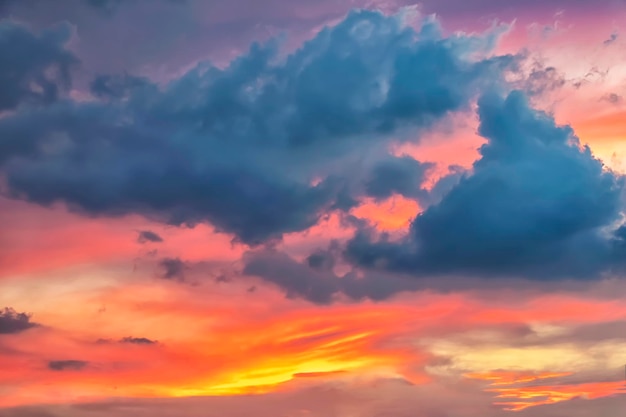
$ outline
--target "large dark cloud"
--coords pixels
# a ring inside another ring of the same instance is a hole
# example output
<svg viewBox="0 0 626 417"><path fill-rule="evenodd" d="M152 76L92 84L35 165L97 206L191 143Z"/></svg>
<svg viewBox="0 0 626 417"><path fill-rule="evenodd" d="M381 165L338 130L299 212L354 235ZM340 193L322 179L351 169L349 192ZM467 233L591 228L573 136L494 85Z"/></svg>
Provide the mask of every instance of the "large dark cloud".
<svg viewBox="0 0 626 417"><path fill-rule="evenodd" d="M64 49L64 45L69 39L71 33L69 25L61 25L38 34L33 33L24 27L8 21L0 21L0 88L0 112L17 108L21 103L38 104L48 104L57 100L61 89L69 86L70 78L70 69L78 61L71 53Z"/></svg>
<svg viewBox="0 0 626 417"><path fill-rule="evenodd" d="M377 12L360 11L351 13L335 27L325 29L291 55L281 59L277 42L254 46L223 70L204 63L163 88L136 78L99 78L92 87L103 99L86 102L62 101L43 108L28 108L0 121L0 158L11 196L45 205L64 200L72 209L91 215L112 216L137 213L175 225L208 222L251 246L281 237L284 233L306 230L331 209L349 209L354 203L355 182L354 167L363 161L360 156L376 149L383 150L390 140L406 137L403 132L427 127L452 112L467 109L478 91L501 81L502 72L516 60L511 56L487 58L495 35L441 37L437 22L426 20L418 32L402 23L400 16L389 17ZM400 171L374 170L374 181L363 171L369 192L382 197L393 192L410 193L413 184L406 173L419 175L422 166L405 158Z"/></svg>
<svg viewBox="0 0 626 417"><path fill-rule="evenodd" d="M4 310L0 310L0 334L14 334L22 332L37 326L39 325L31 321L31 316L25 313L19 313L11 308L4 308Z"/></svg>
<svg viewBox="0 0 626 417"><path fill-rule="evenodd" d="M609 231L621 217L623 178L606 170L600 160L595 159L587 147L581 147L570 128L558 126L549 115L530 109L522 92L514 92L504 98L495 94L487 94L479 100L480 134L489 140L480 150L481 157L474 165L472 174L466 176L437 204L430 207L413 221L408 237L401 242L376 240L366 231L361 232L348 244L346 255L354 262L365 267L408 272L419 275L443 274L511 275L535 278L586 277L595 276L621 263L624 253L620 243L624 237Z"/></svg>

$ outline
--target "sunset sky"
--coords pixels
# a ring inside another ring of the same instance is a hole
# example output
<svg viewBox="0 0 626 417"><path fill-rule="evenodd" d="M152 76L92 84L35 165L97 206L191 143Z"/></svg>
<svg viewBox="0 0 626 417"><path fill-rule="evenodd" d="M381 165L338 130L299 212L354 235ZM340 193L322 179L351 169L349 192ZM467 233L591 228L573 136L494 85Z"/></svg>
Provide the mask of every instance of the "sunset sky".
<svg viewBox="0 0 626 417"><path fill-rule="evenodd" d="M299 0L0 0L0 417L619 417L626 412L626 1L617 0Z"/></svg>

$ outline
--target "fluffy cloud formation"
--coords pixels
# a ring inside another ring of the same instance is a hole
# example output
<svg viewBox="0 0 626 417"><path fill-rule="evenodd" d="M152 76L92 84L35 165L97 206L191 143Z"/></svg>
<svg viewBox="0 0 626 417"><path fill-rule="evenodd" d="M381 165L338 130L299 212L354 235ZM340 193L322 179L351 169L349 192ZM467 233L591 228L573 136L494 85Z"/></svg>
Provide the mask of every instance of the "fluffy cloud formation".
<svg viewBox="0 0 626 417"><path fill-rule="evenodd" d="M413 194L424 166L407 158L397 160L396 169L372 159L363 167L363 155L374 154L386 159L385 148L392 140L405 137L404 132L427 127L452 112L467 109L476 93L501 81L503 71L516 61L512 56L489 57L496 33L474 36L457 35L444 39L435 21L425 19L418 31L405 24L402 15L388 17L378 12L360 11L351 13L336 26L327 28L292 54L282 59L276 42L254 46L223 70L204 63L163 88L133 77L100 77L91 86L98 99L85 102L66 100L41 108L28 107L0 122L0 158L11 196L45 205L64 200L72 209L89 214L113 216L135 213L179 226L207 222L251 246L279 238L284 234L307 229L330 210L351 208L362 192L381 197L395 192Z"/></svg>
<svg viewBox="0 0 626 417"><path fill-rule="evenodd" d="M32 322L29 315L25 313L18 313L14 310L10 308L5 308L4 311L0 311L0 335L5 334L13 334L22 332L37 326L39 325L33 322Z"/></svg>
<svg viewBox="0 0 626 417"><path fill-rule="evenodd" d="M620 229L615 232L610 231L621 218L623 178L604 169L602 162L595 159L587 147L581 147L570 128L557 126L550 115L531 109L522 92L514 92L503 98L498 95L485 95L479 100L480 132L489 142L480 148L481 157L474 165L472 174L464 177L439 203L430 207L413 221L407 238L400 242L373 239L368 231L362 231L348 244L346 255L354 262L365 267L407 272L418 275L439 274L462 274L523 276L532 278L589 277L621 265L624 254Z"/></svg>

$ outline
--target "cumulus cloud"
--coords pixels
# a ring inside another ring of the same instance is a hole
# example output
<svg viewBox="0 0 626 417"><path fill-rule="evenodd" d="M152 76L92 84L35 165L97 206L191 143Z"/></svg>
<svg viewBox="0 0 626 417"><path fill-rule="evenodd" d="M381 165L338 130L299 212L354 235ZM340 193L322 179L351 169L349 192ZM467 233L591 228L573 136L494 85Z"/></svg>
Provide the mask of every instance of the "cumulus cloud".
<svg viewBox="0 0 626 417"><path fill-rule="evenodd" d="M71 209L91 215L117 216L135 212L173 225L193 225L204 221L248 244L257 245L312 226L328 211L350 209L364 188L378 197L396 192L414 195L421 171L426 167L407 158L372 165L374 171L355 179L353 174L368 152L386 158L384 149L391 141L407 139L406 131L424 129L453 112L467 109L476 93L501 81L503 71L517 59L512 56L490 56L495 34L443 37L436 21L427 18L418 30L406 26L401 17L366 11L354 11L334 27L328 27L288 57L280 57L278 41L254 46L223 70L204 63L162 88L147 81L129 77L98 78L92 85L94 100L83 102L66 100L41 108L28 108L0 121L0 154L10 196L45 205L63 200ZM353 185L359 181L368 183L366 187Z"/></svg>
<svg viewBox="0 0 626 417"><path fill-rule="evenodd" d="M479 100L480 132L489 142L480 148L481 158L475 162L472 174L466 176L437 204L430 207L413 221L408 236L401 242L377 240L366 230L361 231L347 246L347 258L364 267L409 272L417 275L455 273L485 275L507 275L546 279L565 277L591 277L622 263L623 250L615 243L622 240L620 233L615 235L606 230L620 220L623 179L605 168L601 162L593 157L589 148L580 146L570 127L557 125L549 115L530 108L523 94L516 91L505 97L494 94L485 95Z"/></svg>
<svg viewBox="0 0 626 417"><path fill-rule="evenodd" d="M13 334L20 333L39 325L31 321L31 316L25 313L17 313L14 309L5 307L3 311L0 310L0 335L5 334Z"/></svg>

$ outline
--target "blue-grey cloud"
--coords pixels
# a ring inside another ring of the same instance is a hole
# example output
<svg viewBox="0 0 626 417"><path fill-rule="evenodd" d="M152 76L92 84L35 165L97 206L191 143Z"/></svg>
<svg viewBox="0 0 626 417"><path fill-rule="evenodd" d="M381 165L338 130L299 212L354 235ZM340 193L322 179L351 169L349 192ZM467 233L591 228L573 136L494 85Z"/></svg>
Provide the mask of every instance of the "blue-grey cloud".
<svg viewBox="0 0 626 417"><path fill-rule="evenodd" d="M106 14L113 14L120 6L127 4L136 3L140 0L57 0L57 7L64 8L76 8L77 6L84 5ZM47 0L0 0L0 13L3 12L10 11L12 6L20 4L19 5L27 7L31 9L41 9L45 11ZM162 0L160 1L169 2L175 4L185 4L188 0ZM147 3L149 1L142 0Z"/></svg>
<svg viewBox="0 0 626 417"><path fill-rule="evenodd" d="M494 94L487 94L479 100L480 132L489 142L480 148L481 158L473 165L473 173L464 177L439 203L430 207L413 221L407 238L400 242L374 239L366 229L359 232L346 248L346 256L357 264L365 267L407 272L419 275L442 274L508 275L547 279L566 277L576 278L595 276L622 263L624 253L620 246L624 236L609 230L621 219L623 178L607 170L599 160L594 158L589 149L579 144L570 127L557 125L549 115L530 109L522 92L514 92L504 98Z"/></svg>
<svg viewBox="0 0 626 417"><path fill-rule="evenodd" d="M125 4L128 4L134 2L138 2L138 0L80 0L85 4L96 9L109 14L114 12L120 7ZM185 4L188 0L160 0L174 4ZM147 2L146 0L143 1Z"/></svg>
<svg viewBox="0 0 626 417"><path fill-rule="evenodd" d="M120 99L128 97L135 90L145 86L150 85L150 81L146 78L134 76L128 74L118 75L103 74L96 77L90 84L90 90L93 95L99 98L103 98Z"/></svg>
<svg viewBox="0 0 626 417"><path fill-rule="evenodd" d="M72 209L89 215L113 216L136 213L177 226L208 222L246 244L255 245L309 228L328 210L352 208L355 200L352 170L361 153L383 148L392 140L402 140L404 131L426 128L453 112L466 109L479 91L502 81L502 73L517 61L513 56L489 56L495 34L443 37L436 21L426 19L418 31L404 24L400 16L386 16L378 12L355 11L334 27L326 28L290 56L281 59L277 42L254 46L223 70L204 63L164 87L131 78L99 78L91 87L99 98L85 103L66 100L41 108L27 108L0 121L0 163L11 196L46 205L62 200ZM380 196L392 192L412 193L406 169L419 175L420 165L406 158L401 173L390 179L388 170L368 185L370 191Z"/></svg>
<svg viewBox="0 0 626 417"><path fill-rule="evenodd" d="M328 252L318 251L308 257L306 263L301 263L283 253L273 250L261 250L247 253L244 257L244 265L243 274L250 276L256 276L281 288L289 298L302 298L317 304L328 304L334 301L339 296L355 301L366 299L377 300L384 300L399 292L417 290L419 285L415 280L396 274L386 274L378 272L369 272L359 276L355 270L338 277L332 270L333 254Z"/></svg>
<svg viewBox="0 0 626 417"><path fill-rule="evenodd" d="M366 194L379 200L384 200L394 194L398 194L408 198L413 198L417 199L424 198L429 194L426 190L422 188L422 184L426 178L426 175L429 169L434 167L434 164L426 163L421 163L408 156L402 156L382 161L375 165L370 176L366 181Z"/></svg>
<svg viewBox="0 0 626 417"><path fill-rule="evenodd" d="M36 35L24 27L10 21L2 20L0 24L0 90L0 112L15 109L21 104L48 104L57 100L62 89L69 86L70 80L70 70L78 61L64 46L69 39L71 32L69 25L59 25Z"/></svg>
<svg viewBox="0 0 626 417"><path fill-rule="evenodd" d="M31 316L25 313L19 313L11 308L4 308L4 311L0 310L0 335L5 334L17 334L37 326L39 325L31 321Z"/></svg>

